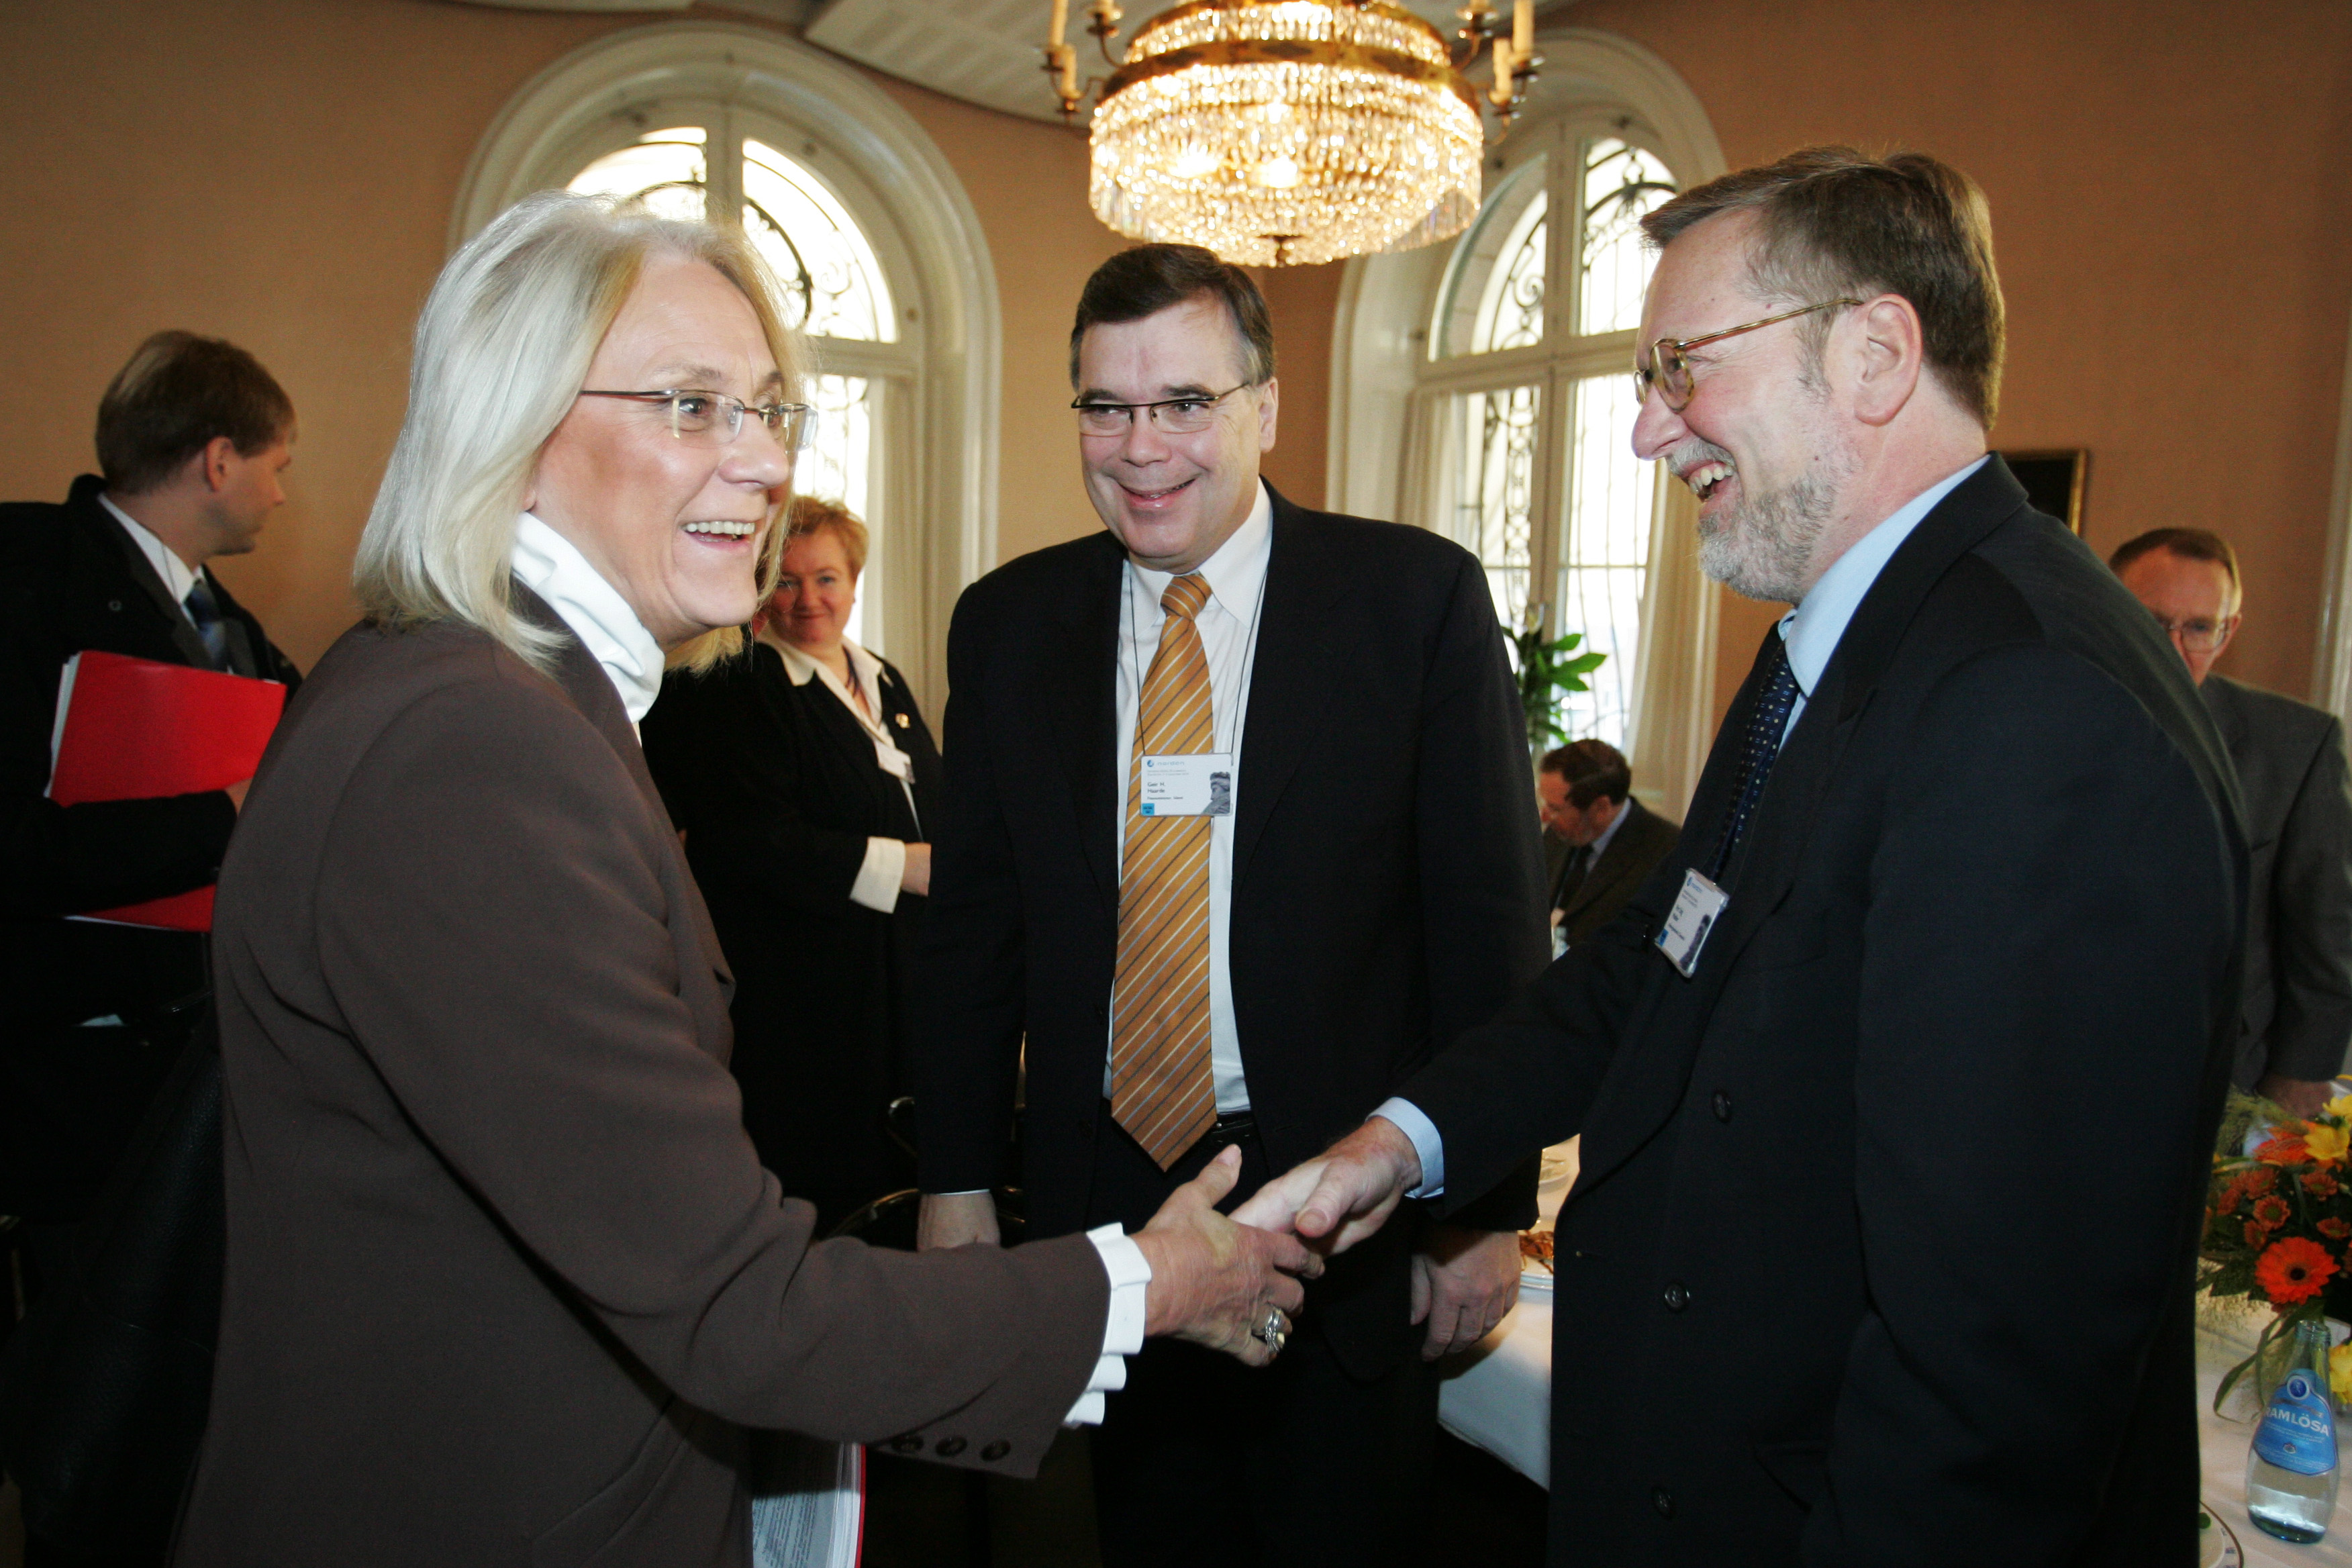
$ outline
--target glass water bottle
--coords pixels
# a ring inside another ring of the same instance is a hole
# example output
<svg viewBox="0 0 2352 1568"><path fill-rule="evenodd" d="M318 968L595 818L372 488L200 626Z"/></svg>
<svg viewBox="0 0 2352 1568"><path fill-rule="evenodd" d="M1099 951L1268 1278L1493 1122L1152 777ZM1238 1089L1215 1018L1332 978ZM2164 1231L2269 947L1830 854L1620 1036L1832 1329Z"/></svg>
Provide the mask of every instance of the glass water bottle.
<svg viewBox="0 0 2352 1568"><path fill-rule="evenodd" d="M2248 1462L2246 1494L2252 1523L2269 1534L2296 1543L2322 1540L2333 1515L2339 1477L2334 1415L2328 1376L2329 1331L2325 1321L2314 1318L2297 1323L2289 1365L2258 1425Z"/></svg>

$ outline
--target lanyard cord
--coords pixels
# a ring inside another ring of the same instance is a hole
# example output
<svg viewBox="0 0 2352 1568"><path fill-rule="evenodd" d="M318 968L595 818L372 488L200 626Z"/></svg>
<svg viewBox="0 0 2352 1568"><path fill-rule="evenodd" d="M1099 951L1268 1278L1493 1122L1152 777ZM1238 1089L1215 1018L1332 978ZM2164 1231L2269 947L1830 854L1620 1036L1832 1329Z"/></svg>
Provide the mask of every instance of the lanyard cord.
<svg viewBox="0 0 2352 1568"><path fill-rule="evenodd" d="M1212 671L1213 748L1232 757L1232 770L1237 776L1241 719L1246 710L1254 672L1271 561L1270 540L1267 559L1262 571L1250 621L1242 677L1231 711L1220 715L1214 699L1214 675ZM1139 626L1135 614L1135 590L1147 587L1131 560L1123 561L1124 577L1121 587L1122 626L1137 710L1137 730L1140 729L1143 673L1139 646ZM1226 729L1226 745L1218 746L1215 731L1221 725ZM1128 748L1132 766L1133 742Z"/></svg>

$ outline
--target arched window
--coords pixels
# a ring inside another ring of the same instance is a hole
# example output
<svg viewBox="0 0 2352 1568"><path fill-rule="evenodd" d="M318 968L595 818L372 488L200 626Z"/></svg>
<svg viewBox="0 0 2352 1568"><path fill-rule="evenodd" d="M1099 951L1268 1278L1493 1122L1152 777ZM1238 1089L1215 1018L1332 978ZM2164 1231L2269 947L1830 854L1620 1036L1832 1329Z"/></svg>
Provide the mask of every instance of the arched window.
<svg viewBox="0 0 2352 1568"><path fill-rule="evenodd" d="M911 406L911 383L920 365L916 344L902 342L890 284L869 237L816 171L745 130L746 116L739 111L707 114L704 122L666 125L591 162L567 183L572 191L638 196L665 216L699 218L711 212L735 214L783 286L787 323L808 335L823 366L857 364L866 374L822 370L808 391L817 414L812 443L800 458L793 482L796 492L839 501L867 524L870 552L846 635L880 651L887 644L892 503L883 461L894 445L893 413Z"/></svg>
<svg viewBox="0 0 2352 1568"><path fill-rule="evenodd" d="M554 187L644 195L658 211L738 217L784 283L787 318L809 336L817 362L818 436L794 475L798 492L842 500L866 521L873 540L851 634L900 665L928 705L944 697L944 633L956 595L994 562L1000 351L997 291L987 246L968 196L938 149L904 110L854 68L772 31L721 22L666 23L605 36L557 61L513 95L478 146L452 219L453 246L529 191Z"/></svg>
<svg viewBox="0 0 2352 1568"><path fill-rule="evenodd" d="M1721 151L1689 87L1656 56L1620 37L1573 27L1539 35L1544 73L1507 139L1490 153L1480 216L1454 244L1350 261L1335 331L1328 490L1339 510L1417 523L1457 539L1485 565L1499 617L1514 631L1539 617L1550 636L1575 630L1607 658L1586 693L1570 696L1557 717L1568 736L1609 739L1633 758L1636 791L1678 816L1695 783L1711 738L1716 590L1698 575L1688 497L1630 452L1637 410L1628 374L1651 261L1637 224L1676 190L1723 173Z"/></svg>
<svg viewBox="0 0 2352 1568"><path fill-rule="evenodd" d="M1652 258L1642 244L1637 220L1673 194L1675 177L1657 154L1630 139L1632 132L1587 116L1567 116L1515 142L1475 223L1454 247L1423 332L1429 352L1417 375L1419 400L1436 426L1436 521L1485 563L1500 619L1514 630L1536 623L1582 634L1584 649L1607 655L1586 692L1569 696L1559 717L1564 732L1624 744L1634 696L1654 495L1654 469L1629 450L1636 407L1626 374Z"/></svg>

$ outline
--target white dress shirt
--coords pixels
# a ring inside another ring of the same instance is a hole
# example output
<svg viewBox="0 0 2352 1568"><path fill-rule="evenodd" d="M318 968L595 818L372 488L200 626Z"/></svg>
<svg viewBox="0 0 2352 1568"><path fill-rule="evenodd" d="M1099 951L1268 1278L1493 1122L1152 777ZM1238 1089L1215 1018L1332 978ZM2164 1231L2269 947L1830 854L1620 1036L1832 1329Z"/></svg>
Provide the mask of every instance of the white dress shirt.
<svg viewBox="0 0 2352 1568"><path fill-rule="evenodd" d="M520 516L511 559L512 573L550 605L613 681L634 730L657 699L664 668L664 652L628 604L568 539L527 511Z"/></svg>
<svg viewBox="0 0 2352 1568"><path fill-rule="evenodd" d="M1941 500L1989 459L1980 457L1914 497L1843 553L1778 626L1799 691L1780 736L1784 745L1854 615L1894 553ZM1406 1195L1429 1198L1443 1194L1444 1174L1442 1139L1434 1124L1415 1104L1394 1097L1371 1113L1394 1123L1413 1144L1422 1166L1422 1183Z"/></svg>
<svg viewBox="0 0 2352 1568"><path fill-rule="evenodd" d="M1211 597L1195 618L1211 677L1214 751L1233 755L1232 813L1212 818L1209 863L1211 1054L1218 1113L1244 1110L1250 1105L1234 1008L1229 965L1234 838L1244 774L1242 740L1271 541L1271 499L1262 481L1252 510L1235 532L1198 569L1210 586ZM1166 616L1160 603L1172 575L1139 566L1129 561L1125 564L1118 648L1116 756L1118 760L1117 806L1121 862L1141 686L1151 666ZM1109 1044L1118 1025L1114 1016L1106 1038L1105 1098L1110 1091Z"/></svg>
<svg viewBox="0 0 2352 1568"><path fill-rule="evenodd" d="M856 682L867 700L863 705L826 663L763 628L758 639L779 653L792 683L798 688L816 679L834 694L866 733L876 748L877 766L899 780L920 833L919 813L911 791L912 763L883 723L879 695L883 673L880 658L846 637L842 643ZM866 854L849 893L851 901L878 912L892 913L900 894L906 858L906 840L869 836Z"/></svg>
<svg viewBox="0 0 2352 1568"><path fill-rule="evenodd" d="M184 615L187 616L185 597L204 574L200 568L191 568L172 548L126 512L102 491L98 498L101 506L117 521L152 565Z"/></svg>

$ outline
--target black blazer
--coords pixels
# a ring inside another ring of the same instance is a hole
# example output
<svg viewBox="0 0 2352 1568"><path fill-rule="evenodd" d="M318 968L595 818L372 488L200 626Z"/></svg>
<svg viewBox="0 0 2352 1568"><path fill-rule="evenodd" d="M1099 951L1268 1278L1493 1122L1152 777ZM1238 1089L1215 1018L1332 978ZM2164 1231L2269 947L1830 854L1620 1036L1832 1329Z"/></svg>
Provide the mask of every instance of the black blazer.
<svg viewBox="0 0 2352 1568"><path fill-rule="evenodd" d="M2305 1080L2330 1079L2343 1070L2347 1041L2352 1041L2352 781L2347 776L2343 725L2327 711L2216 675L2209 675L2199 689L2236 769L2252 849L2242 1031L2233 1078L2249 1089L2265 1071Z"/></svg>
<svg viewBox="0 0 2352 1568"><path fill-rule="evenodd" d="M887 1137L884 1119L890 1100L908 1089L914 955L926 900L903 892L889 914L852 902L848 895L873 837L920 842L938 806L940 763L929 733L900 674L885 661L877 694L884 726L913 763L913 795L880 766L870 734L820 679L795 686L777 650L759 644L703 676L674 672L641 727L646 760L677 826L738 984L731 1009L736 1036L733 1068L743 1091L746 1125L763 1161L791 1194L814 1201L826 1227L877 1196L913 1184L914 1168Z"/></svg>
<svg viewBox="0 0 2352 1568"><path fill-rule="evenodd" d="M120 1016L131 1030L206 985L200 936L66 921L66 914L179 893L214 882L236 815L224 792L60 807L47 798L60 671L72 654L92 648L174 664L207 664L203 644L143 554L99 501L103 481L89 475L76 479L66 503L0 503L0 1040L23 1047L92 1018ZM51 1149L58 1109L28 1103L49 1094L79 1105L105 1085L57 1079L58 1061L37 1060L0 1044L0 1078L30 1074L41 1081L0 1083L0 1100L31 1120L0 1111L0 1213L80 1200L49 1189L66 1150ZM240 671L298 685L299 675L215 574L211 578ZM118 1144L153 1077L142 1075L122 1114L105 1118ZM65 1184L83 1196L103 1171L65 1173ZM97 1133L83 1128L68 1141L82 1144ZM9 1171L22 1153L26 1169Z"/></svg>
<svg viewBox="0 0 2352 1568"><path fill-rule="evenodd" d="M1494 1012L1543 960L1542 886L1521 719L1484 574L1465 551L1422 530L1307 511L1277 496L1237 791L1229 975L1251 1099L1267 1157L1281 1170L1358 1123L1414 1068ZM1116 945L1118 778L1114 683L1122 551L1107 531L1016 559L965 592L950 629L946 800L936 828L917 1096L924 1191L961 1191L1001 1184L1024 1034L1027 1107L1024 1174L1033 1235L1053 1236L1083 1225L1102 1089ZM1412 1350L1403 1251L1396 1248L1318 1282L1325 1326L1360 1374ZM1532 1218L1533 1166L1467 1221L1506 1227Z"/></svg>
<svg viewBox="0 0 2352 1568"><path fill-rule="evenodd" d="M1403 1090L1441 1129L1448 1181L1473 1194L1527 1150L1580 1131L1583 1164L1559 1218L1553 1384L1552 1562L1974 1565L2003 1552L2046 1564L2189 1564L2199 1473L2190 1311L2193 1257L2236 1018L2247 854L2226 756L2180 662L2148 617L2076 538L2038 512L1998 458L1951 491L1896 552L1862 604L1782 750L1726 882L1731 900L1685 981L1651 945L1692 863L1713 851L1759 680L1750 676L1703 775L1685 837L1619 920L1558 962L1495 1026L1459 1044Z"/></svg>
<svg viewBox="0 0 2352 1568"><path fill-rule="evenodd" d="M1675 847L1680 834L1680 826L1650 811L1630 795L1622 808L1627 816L1573 893L1563 902L1559 890L1568 868L1566 856L1552 880L1552 907L1563 914L1559 928L1570 945L1584 941L1607 922L1625 905L1655 866Z"/></svg>

